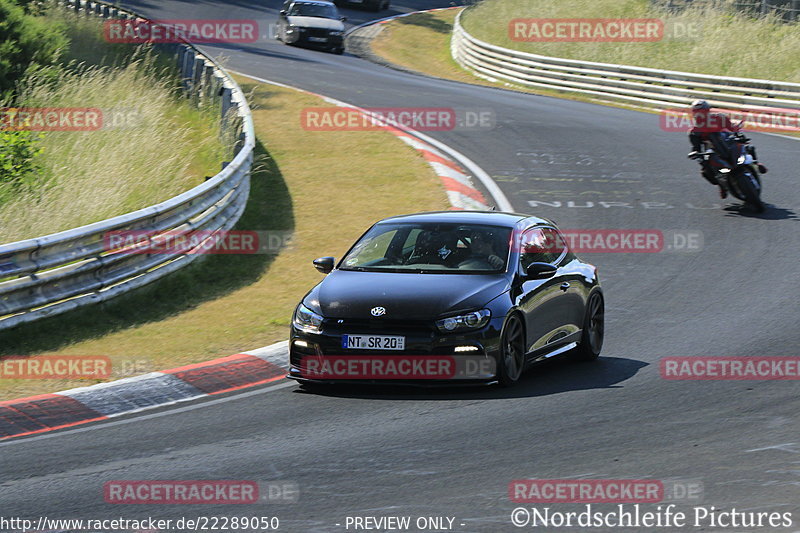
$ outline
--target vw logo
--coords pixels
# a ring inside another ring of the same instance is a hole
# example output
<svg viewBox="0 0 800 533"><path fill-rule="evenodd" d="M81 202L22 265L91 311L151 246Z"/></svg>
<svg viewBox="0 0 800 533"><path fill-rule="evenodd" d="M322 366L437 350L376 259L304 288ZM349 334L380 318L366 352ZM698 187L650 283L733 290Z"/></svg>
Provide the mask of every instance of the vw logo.
<svg viewBox="0 0 800 533"><path fill-rule="evenodd" d="M378 317L382 316L386 313L386 309L383 307L377 306L379 307L373 307L371 310L371 314L376 317Z"/></svg>

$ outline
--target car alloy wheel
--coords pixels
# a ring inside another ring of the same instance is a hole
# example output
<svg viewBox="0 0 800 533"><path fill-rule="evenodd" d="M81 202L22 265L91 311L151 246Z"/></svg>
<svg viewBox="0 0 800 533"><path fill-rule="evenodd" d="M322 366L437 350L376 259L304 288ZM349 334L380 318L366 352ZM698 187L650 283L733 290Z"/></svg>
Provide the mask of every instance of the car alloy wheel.
<svg viewBox="0 0 800 533"><path fill-rule="evenodd" d="M501 343L501 351L498 372L498 377L499 381L502 386L510 386L517 382L524 368L525 356L525 348L524 329L521 321L518 315L511 315L507 320L502 334Z"/></svg>

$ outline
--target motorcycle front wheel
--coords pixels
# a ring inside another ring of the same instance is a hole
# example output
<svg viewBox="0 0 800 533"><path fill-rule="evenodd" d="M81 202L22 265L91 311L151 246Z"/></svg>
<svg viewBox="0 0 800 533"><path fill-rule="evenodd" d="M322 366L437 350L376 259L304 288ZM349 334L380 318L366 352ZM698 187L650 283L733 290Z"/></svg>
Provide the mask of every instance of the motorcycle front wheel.
<svg viewBox="0 0 800 533"><path fill-rule="evenodd" d="M736 184L744 199L745 203L751 205L756 211L760 213L764 212L765 207L760 197L762 189L760 179L756 171L751 169L739 167L736 172Z"/></svg>

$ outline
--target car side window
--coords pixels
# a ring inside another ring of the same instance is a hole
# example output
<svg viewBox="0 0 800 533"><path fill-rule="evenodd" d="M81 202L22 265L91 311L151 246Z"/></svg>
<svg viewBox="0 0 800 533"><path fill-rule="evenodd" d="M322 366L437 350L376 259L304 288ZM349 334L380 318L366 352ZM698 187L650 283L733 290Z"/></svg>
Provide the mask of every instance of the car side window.
<svg viewBox="0 0 800 533"><path fill-rule="evenodd" d="M541 228L545 238L548 252L551 256L548 262L554 264L567 248L565 239L562 234L553 228Z"/></svg>
<svg viewBox="0 0 800 533"><path fill-rule="evenodd" d="M535 262L554 263L562 254L566 247L565 239L555 230L551 228L537 228L529 229L522 233L519 240L520 248L520 263L521 271L524 272L530 264Z"/></svg>

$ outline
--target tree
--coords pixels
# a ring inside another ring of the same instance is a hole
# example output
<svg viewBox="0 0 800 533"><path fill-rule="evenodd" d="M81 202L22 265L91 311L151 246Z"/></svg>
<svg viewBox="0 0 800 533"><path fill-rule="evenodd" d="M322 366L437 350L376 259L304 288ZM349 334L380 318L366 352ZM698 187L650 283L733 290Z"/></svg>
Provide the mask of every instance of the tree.
<svg viewBox="0 0 800 533"><path fill-rule="evenodd" d="M26 13L24 8L11 0L0 0L0 101L8 99L16 85L30 69L45 67L56 63L68 43L64 30L60 26L46 23L43 19Z"/></svg>

